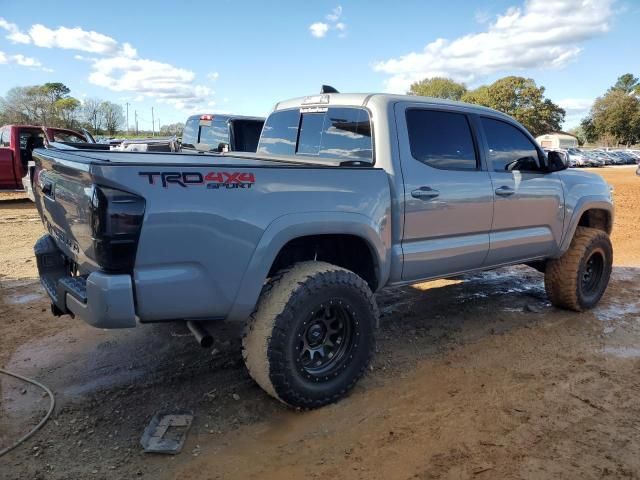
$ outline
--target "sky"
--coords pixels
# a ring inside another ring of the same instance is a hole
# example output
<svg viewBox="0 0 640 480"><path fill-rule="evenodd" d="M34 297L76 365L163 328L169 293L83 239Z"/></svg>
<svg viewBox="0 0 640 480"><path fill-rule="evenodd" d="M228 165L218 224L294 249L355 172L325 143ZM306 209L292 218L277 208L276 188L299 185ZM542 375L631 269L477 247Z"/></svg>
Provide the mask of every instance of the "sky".
<svg viewBox="0 0 640 480"><path fill-rule="evenodd" d="M486 1L440 0L379 1L375 0L256 1L222 0L167 2L137 0L101 2L95 6L86 1L0 0L0 97L12 87L57 82L66 84L77 99L98 98L129 106L129 124L137 111L140 129L151 129L152 106L156 123L182 122L192 113L229 113L266 116L279 100L317 93L323 83L345 92L406 92L413 81L435 76L447 76L474 88L510 74L531 77L546 88L546 95L567 110L565 129L576 126L596 97L603 94L621 74L630 72L640 77L640 54L637 37L640 24L640 0L490 0Z"/></svg>

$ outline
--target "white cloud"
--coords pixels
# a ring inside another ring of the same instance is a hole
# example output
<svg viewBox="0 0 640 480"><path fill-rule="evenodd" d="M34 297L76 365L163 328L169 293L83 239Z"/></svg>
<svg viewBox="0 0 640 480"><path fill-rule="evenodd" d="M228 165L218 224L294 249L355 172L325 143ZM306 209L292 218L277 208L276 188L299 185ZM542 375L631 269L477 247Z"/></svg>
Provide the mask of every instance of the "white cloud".
<svg viewBox="0 0 640 480"><path fill-rule="evenodd" d="M39 69L48 72L54 71L43 67L41 62L35 58L26 56L21 54L17 54L11 55L4 52L0 51L0 64L12 64L32 68Z"/></svg>
<svg viewBox="0 0 640 480"><path fill-rule="evenodd" d="M561 100L557 102L568 114L583 114L589 111L595 100L591 98L567 98Z"/></svg>
<svg viewBox="0 0 640 480"><path fill-rule="evenodd" d="M21 54L17 54L12 56L15 63L21 66L30 67L40 67L43 65L36 59L31 57L27 57Z"/></svg>
<svg viewBox="0 0 640 480"><path fill-rule="evenodd" d="M134 57L138 54L135 49L128 43L119 44L114 38L94 31L87 31L79 27L70 28L66 27L60 27L52 29L40 24L32 25L27 34L22 32L17 25L0 17L0 28L9 32L5 37L13 43L32 44L36 46L46 48L55 48L75 50L104 55L120 55L128 57Z"/></svg>
<svg viewBox="0 0 640 480"><path fill-rule="evenodd" d="M207 78L212 81L216 81L219 77L219 73L217 72L211 72L207 74Z"/></svg>
<svg viewBox="0 0 640 480"><path fill-rule="evenodd" d="M564 124L564 128L571 128L578 125L583 118L588 114L594 102L594 98L564 98L556 103L565 110L566 114Z"/></svg>
<svg viewBox="0 0 640 480"><path fill-rule="evenodd" d="M331 13L326 15L326 19L331 22L335 23L339 20L342 14L342 7L343 6L339 5L337 7L333 9Z"/></svg>
<svg viewBox="0 0 640 480"><path fill-rule="evenodd" d="M26 34L20 31L17 25L8 21L2 17L0 17L0 27L8 32L8 35L5 37L13 43L25 44L29 44L31 42L31 38Z"/></svg>
<svg viewBox="0 0 640 480"><path fill-rule="evenodd" d="M128 92L153 98L159 102L170 104L180 109L193 109L204 102L214 93L211 89L205 86L194 84L195 75L192 71L176 67L170 64L148 59L136 58L130 58L122 56L97 59L93 62L89 82L96 85L118 92Z"/></svg>
<svg viewBox="0 0 640 480"><path fill-rule="evenodd" d="M79 27L70 28L64 27L59 27L56 29L52 29L40 24L35 24L29 30L29 34L34 45L45 48L55 48L75 50L104 55L116 55L121 48L126 54L126 56L135 55L135 49L132 49L130 45L126 44L121 47L116 40L106 35L93 31L86 31Z"/></svg>
<svg viewBox="0 0 640 480"><path fill-rule="evenodd" d="M317 38L322 38L325 36L329 29L329 25L325 23L321 22L316 22L309 26L312 36L316 37Z"/></svg>
<svg viewBox="0 0 640 480"><path fill-rule="evenodd" d="M309 28L311 35L317 38L324 38L330 30L334 30L338 32L338 37L343 39L346 35L347 24L341 21L343 10L341 5L337 5L330 13L325 16L325 19L330 23L322 22L316 22L310 25Z"/></svg>
<svg viewBox="0 0 640 480"><path fill-rule="evenodd" d="M23 43L29 43L42 48L72 50L93 54L89 56L75 54L74 59L91 63L91 71L88 78L90 83L114 91L135 94L135 101L141 101L149 96L159 102L170 104L179 109L193 109L209 101L214 92L208 87L196 84L194 72L163 62L139 57L136 49L126 41L122 43L108 35L94 31L88 31L78 27L71 28L62 26L53 29L41 24L32 25L26 34L21 32L17 26L0 17L0 27L8 32L7 38ZM20 55L8 56L2 52L0 63L12 63L28 67L39 67L47 72L51 70L42 67L38 60ZM211 81L218 78L218 72L211 72L208 77Z"/></svg>
<svg viewBox="0 0 640 480"><path fill-rule="evenodd" d="M486 23L491 19L491 15L488 11L483 9L480 9L475 11L474 17L476 22L482 24Z"/></svg>
<svg viewBox="0 0 640 480"><path fill-rule="evenodd" d="M411 53L374 64L373 70L391 75L385 82L388 92L406 92L412 82L435 76L443 76L470 83L492 73L535 68L558 68L575 59L581 51L579 43L607 32L612 14L612 0L527 0L522 8L512 7L490 24L485 32L466 35L453 40L439 38L426 45L422 51Z"/></svg>

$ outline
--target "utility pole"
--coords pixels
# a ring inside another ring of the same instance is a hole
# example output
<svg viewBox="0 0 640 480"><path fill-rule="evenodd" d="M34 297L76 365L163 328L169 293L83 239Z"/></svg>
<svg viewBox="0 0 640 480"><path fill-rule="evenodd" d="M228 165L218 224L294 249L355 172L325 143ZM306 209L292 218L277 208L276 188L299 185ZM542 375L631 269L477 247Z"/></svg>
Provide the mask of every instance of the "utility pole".
<svg viewBox="0 0 640 480"><path fill-rule="evenodd" d="M160 136L161 128L161 122L159 117L158 120L158 132Z"/></svg>
<svg viewBox="0 0 640 480"><path fill-rule="evenodd" d="M127 124L126 128L127 134L130 132L129 117L129 102L126 102L126 120Z"/></svg>
<svg viewBox="0 0 640 480"><path fill-rule="evenodd" d="M134 110L135 120L136 137L138 134L138 125L137 110Z"/></svg>
<svg viewBox="0 0 640 480"><path fill-rule="evenodd" d="M154 109L155 108L151 107L152 112L152 137L156 136L155 135L155 124L154 113Z"/></svg>

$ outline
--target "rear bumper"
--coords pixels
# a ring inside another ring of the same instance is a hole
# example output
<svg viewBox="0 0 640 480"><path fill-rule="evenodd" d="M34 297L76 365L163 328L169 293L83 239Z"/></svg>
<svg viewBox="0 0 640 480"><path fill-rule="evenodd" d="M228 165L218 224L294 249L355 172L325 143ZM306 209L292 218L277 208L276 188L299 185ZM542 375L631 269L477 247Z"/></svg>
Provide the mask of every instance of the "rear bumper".
<svg viewBox="0 0 640 480"><path fill-rule="evenodd" d="M60 314L71 314L98 328L114 329L135 327L137 323L136 318L131 275L109 274L102 272L93 272L86 276L71 276L69 272L68 263L64 255L56 245L52 237L47 234L40 238L36 243L34 247L41 283L51 299L54 307Z"/></svg>

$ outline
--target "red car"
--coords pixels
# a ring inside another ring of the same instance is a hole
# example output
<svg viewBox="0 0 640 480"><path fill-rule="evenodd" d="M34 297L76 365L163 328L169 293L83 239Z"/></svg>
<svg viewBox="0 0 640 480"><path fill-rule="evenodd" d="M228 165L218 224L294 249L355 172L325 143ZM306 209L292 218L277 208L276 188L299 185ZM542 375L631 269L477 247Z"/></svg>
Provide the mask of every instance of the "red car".
<svg viewBox="0 0 640 480"><path fill-rule="evenodd" d="M65 143L70 145L77 144L96 143L88 132L81 133L73 130L38 126L22 125L7 125L0 128L0 191L26 191L31 198L31 173L34 168L30 165L33 148L42 148L53 142Z"/></svg>

